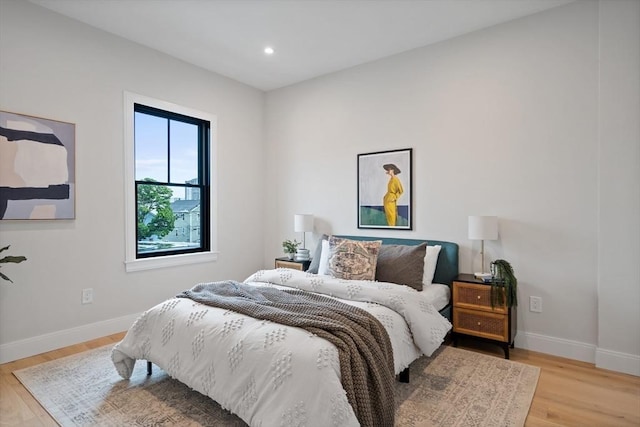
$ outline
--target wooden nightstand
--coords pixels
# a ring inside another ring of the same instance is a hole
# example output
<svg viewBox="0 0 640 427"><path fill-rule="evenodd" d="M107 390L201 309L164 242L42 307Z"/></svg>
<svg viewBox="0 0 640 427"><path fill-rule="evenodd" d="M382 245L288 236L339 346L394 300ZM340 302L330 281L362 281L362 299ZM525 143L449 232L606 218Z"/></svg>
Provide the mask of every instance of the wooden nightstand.
<svg viewBox="0 0 640 427"><path fill-rule="evenodd" d="M509 360L509 347L513 348L516 331L517 316L516 307L508 307L504 304L500 306L491 307L491 286L477 279L471 274L461 274L453 280L453 338L454 346L457 345L457 336L470 336L501 345L505 354L505 358Z"/></svg>
<svg viewBox="0 0 640 427"><path fill-rule="evenodd" d="M309 267L312 260L303 261L299 261L291 260L287 257L280 258L275 258L275 268L288 268L300 270L305 272Z"/></svg>

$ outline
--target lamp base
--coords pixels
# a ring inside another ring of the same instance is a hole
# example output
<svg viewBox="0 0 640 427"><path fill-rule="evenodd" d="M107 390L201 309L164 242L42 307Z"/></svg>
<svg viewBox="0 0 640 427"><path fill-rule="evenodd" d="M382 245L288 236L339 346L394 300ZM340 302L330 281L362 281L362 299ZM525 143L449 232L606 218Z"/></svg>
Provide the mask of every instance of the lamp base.
<svg viewBox="0 0 640 427"><path fill-rule="evenodd" d="M294 258L295 261L308 261L310 260L310 256L309 249L302 248L298 248Z"/></svg>

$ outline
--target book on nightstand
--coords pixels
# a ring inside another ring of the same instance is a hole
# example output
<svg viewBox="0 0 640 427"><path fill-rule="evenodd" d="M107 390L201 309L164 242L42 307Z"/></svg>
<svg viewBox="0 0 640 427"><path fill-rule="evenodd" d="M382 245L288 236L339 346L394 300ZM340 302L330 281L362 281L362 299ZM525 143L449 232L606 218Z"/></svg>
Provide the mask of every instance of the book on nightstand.
<svg viewBox="0 0 640 427"><path fill-rule="evenodd" d="M491 273L481 273L475 272L477 273L474 273L475 278L485 281L488 279L490 281L492 277L493 277Z"/></svg>

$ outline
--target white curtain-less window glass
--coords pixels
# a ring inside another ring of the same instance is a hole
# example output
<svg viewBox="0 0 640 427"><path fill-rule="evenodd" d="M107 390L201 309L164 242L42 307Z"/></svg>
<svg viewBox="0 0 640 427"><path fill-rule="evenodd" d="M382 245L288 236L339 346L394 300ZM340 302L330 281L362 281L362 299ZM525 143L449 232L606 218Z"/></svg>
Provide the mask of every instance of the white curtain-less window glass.
<svg viewBox="0 0 640 427"><path fill-rule="evenodd" d="M135 140L135 162L136 180L143 180L147 178L162 182L167 182L168 160L167 156L168 144L167 133L168 119L154 116L142 113L136 112L134 124Z"/></svg>
<svg viewBox="0 0 640 427"><path fill-rule="evenodd" d="M170 170L169 168L171 182L181 182L197 184L199 183L192 181L198 178L197 173L193 173L198 171L198 125L171 120L170 123Z"/></svg>
<svg viewBox="0 0 640 427"><path fill-rule="evenodd" d="M137 258L206 250L208 243L207 238L203 239L203 231L206 231L208 211L201 206L205 195L208 167L202 160L208 151L209 122L204 121L170 112L136 104L135 109L135 143L137 247Z"/></svg>
<svg viewBox="0 0 640 427"><path fill-rule="evenodd" d="M143 220L138 222L138 235L137 250L139 254L153 253L157 255L182 250L197 249L201 248L201 208L199 199L191 199L175 198L175 194L184 194L186 188L149 184L138 184L138 212L143 211L142 216ZM163 193L166 202L164 206L162 205Z"/></svg>

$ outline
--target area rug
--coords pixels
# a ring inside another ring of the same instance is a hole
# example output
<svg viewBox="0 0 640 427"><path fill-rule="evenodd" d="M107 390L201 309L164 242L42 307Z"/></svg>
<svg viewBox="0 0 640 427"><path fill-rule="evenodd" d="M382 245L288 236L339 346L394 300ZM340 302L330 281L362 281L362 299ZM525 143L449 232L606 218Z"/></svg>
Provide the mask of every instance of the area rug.
<svg viewBox="0 0 640 427"><path fill-rule="evenodd" d="M155 365L152 376L146 376L146 363L139 361L130 380L123 380L116 372L110 358L111 345L13 372L20 381L61 426L247 426L242 420L220 407L217 403L171 378ZM539 375L539 368L457 348L444 346L431 357L423 357L411 364L411 383L395 383L396 415L396 426L523 426L535 391Z"/></svg>

